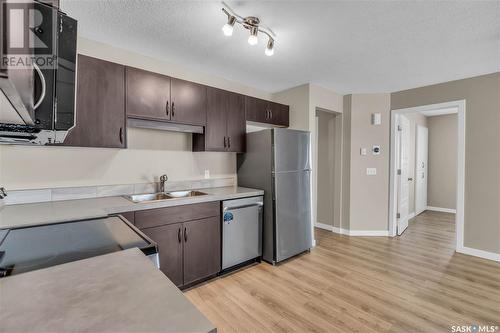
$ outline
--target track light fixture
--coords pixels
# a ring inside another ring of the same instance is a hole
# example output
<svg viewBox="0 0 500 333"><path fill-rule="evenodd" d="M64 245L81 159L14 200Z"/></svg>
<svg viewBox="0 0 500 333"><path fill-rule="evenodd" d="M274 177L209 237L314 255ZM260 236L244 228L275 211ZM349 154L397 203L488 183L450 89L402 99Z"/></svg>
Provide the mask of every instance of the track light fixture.
<svg viewBox="0 0 500 333"><path fill-rule="evenodd" d="M258 33L260 32L268 36L268 41L265 50L265 54L268 56L272 56L274 53L274 49L275 35L271 29L263 27L260 23L260 19L256 17L251 16L243 17L237 14L226 4L222 2L223 6L222 10L227 16L227 22L222 28L223 33L227 36L231 36L233 32L235 23L239 24L249 31L248 43L253 46L258 44Z"/></svg>

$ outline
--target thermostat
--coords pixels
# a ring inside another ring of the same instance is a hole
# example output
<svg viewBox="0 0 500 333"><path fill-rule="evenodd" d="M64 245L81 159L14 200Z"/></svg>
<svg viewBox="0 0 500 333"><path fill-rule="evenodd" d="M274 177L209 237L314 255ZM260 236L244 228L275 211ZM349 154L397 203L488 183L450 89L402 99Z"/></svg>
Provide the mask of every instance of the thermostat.
<svg viewBox="0 0 500 333"><path fill-rule="evenodd" d="M373 155L380 155L381 150L380 145L373 145L372 151L373 153Z"/></svg>

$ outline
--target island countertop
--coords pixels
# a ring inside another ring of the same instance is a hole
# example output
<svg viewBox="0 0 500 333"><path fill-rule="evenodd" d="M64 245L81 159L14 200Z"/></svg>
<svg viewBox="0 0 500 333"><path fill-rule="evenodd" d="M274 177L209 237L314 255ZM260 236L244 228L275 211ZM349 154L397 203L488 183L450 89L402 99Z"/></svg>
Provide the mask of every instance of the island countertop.
<svg viewBox="0 0 500 333"><path fill-rule="evenodd" d="M167 207L206 202L234 199L261 195L265 194L262 190L233 186L228 187L208 188L200 190L208 194L202 196L161 200L153 202L137 203L132 202L121 196L82 199L36 203L9 205L0 208L0 229L6 229L72 221L104 217L113 214L141 210Z"/></svg>
<svg viewBox="0 0 500 333"><path fill-rule="evenodd" d="M216 332L216 328L182 293L166 276L161 273L138 248L126 250L16 275L0 279L0 332L176 332L180 333L209 332Z"/></svg>

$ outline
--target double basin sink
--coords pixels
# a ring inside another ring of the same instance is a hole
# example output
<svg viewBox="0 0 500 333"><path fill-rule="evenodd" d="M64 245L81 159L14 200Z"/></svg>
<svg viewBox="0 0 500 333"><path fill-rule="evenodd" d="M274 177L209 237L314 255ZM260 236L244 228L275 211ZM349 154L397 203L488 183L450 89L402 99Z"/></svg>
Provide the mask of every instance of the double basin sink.
<svg viewBox="0 0 500 333"><path fill-rule="evenodd" d="M208 194L200 191L174 191L176 192L158 193L151 193L145 194L129 195L124 197L135 203L150 202L180 198L194 197L206 195Z"/></svg>

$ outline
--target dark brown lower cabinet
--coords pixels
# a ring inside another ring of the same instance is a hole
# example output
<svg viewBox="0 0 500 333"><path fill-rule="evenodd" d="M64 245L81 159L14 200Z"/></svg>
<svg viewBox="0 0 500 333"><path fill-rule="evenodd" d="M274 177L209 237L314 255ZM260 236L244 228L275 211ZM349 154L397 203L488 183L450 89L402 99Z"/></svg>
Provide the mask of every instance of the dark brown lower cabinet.
<svg viewBox="0 0 500 333"><path fill-rule="evenodd" d="M135 211L135 226L150 238L157 243L160 260L160 270L175 284L179 287L187 286L216 274L221 270L221 237L220 202L201 203L139 211Z"/></svg>
<svg viewBox="0 0 500 333"><path fill-rule="evenodd" d="M220 271L221 263L220 234L220 221L219 216L205 219L187 222L183 223L184 245L183 243L184 281L184 285L190 284L196 281L216 274Z"/></svg>
<svg viewBox="0 0 500 333"><path fill-rule="evenodd" d="M183 243L182 234L183 228L182 223L161 226L143 229L141 231L157 243L160 261L160 269L175 285L179 287L183 285Z"/></svg>

